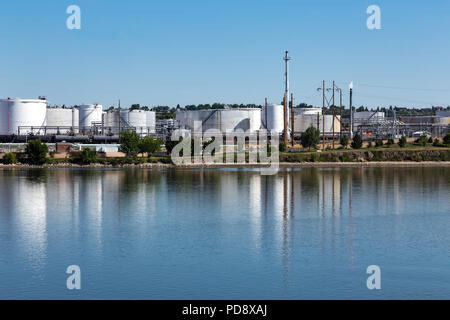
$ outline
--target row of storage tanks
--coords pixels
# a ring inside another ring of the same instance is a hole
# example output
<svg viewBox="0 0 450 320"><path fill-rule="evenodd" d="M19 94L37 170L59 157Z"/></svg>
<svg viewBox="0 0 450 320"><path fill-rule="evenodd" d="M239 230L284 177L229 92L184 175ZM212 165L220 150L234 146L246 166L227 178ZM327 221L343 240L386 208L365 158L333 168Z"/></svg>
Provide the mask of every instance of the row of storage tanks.
<svg viewBox="0 0 450 320"><path fill-rule="evenodd" d="M201 131L205 131L209 129L217 129L223 133L241 129L245 131L254 132L261 129L273 130L278 133L282 133L284 129L283 111L284 105L270 104L262 109L256 108L234 109L200 110L190 111L188 110L178 111L176 115L176 124L183 129L199 132L201 126ZM332 135L334 122L334 131L339 132L341 127L340 116L335 116L334 120L332 115L327 115L323 116L321 108L294 108L294 129L295 133L301 133L311 126L318 127L320 131Z"/></svg>
<svg viewBox="0 0 450 320"><path fill-rule="evenodd" d="M118 134L119 129L132 129L141 135L146 135L155 133L156 129L156 113L152 111L140 110L128 110L128 109L104 111L102 106L97 104L86 105L82 105L77 108L48 108L46 100L20 99L4 99L0 101L0 135L25 134L55 134L59 133L64 134L71 131L77 133L90 132L94 126L99 128L101 133Z"/></svg>

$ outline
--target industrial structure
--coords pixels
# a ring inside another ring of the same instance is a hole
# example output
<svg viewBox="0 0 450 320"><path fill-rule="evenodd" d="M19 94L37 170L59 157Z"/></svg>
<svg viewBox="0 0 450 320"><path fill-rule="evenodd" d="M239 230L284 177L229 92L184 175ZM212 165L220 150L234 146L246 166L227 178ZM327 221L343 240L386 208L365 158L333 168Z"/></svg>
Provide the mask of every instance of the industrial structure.
<svg viewBox="0 0 450 320"><path fill-rule="evenodd" d="M239 130L254 132L258 131L261 127L261 109L257 108L244 108L242 109L216 109L212 110L178 111L176 115L176 123L179 128L189 130L192 132L204 132L210 129L216 129L223 133Z"/></svg>

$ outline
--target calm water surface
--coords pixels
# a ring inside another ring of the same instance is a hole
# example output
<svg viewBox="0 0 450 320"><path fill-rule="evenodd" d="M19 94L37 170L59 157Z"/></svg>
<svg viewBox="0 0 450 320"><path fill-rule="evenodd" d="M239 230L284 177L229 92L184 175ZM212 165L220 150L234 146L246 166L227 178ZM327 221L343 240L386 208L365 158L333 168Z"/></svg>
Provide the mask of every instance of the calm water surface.
<svg viewBox="0 0 450 320"><path fill-rule="evenodd" d="M261 176L257 170L230 170L86 170L76 169L0 171L0 299L81 299L271 299L450 298L450 168L369 168L311 169L284 170L274 176ZM82 268L82 291L66 290L66 267L76 264ZM382 290L371 291L366 288L366 268L374 263L382 269Z"/></svg>

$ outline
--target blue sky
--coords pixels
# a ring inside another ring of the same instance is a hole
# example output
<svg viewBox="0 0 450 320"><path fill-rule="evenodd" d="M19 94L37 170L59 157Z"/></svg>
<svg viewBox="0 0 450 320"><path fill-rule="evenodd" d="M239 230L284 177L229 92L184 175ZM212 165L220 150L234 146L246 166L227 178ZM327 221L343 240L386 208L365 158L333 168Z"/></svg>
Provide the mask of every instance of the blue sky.
<svg viewBox="0 0 450 320"><path fill-rule="evenodd" d="M105 106L116 105L120 98L124 107L136 103L149 106L166 105L170 106L218 102L229 103L263 103L265 97L274 102L279 102L283 94L283 53L288 49L293 59L291 65L291 87L297 102L305 102L320 106L322 99L317 89L325 79L331 85L332 80L345 89L344 104L348 104L347 86L350 80L355 82L354 104L371 107L395 105L413 107L437 105L450 105L450 17L450 0L389 0L293 1L213 0L193 1L171 0L159 1L53 0L17 0L0 2L0 66L3 75L0 79L0 97L34 98L45 94L53 104L101 103ZM66 8L73 3L81 8L82 30L67 30L66 25ZM380 5L382 29L371 31L366 28L366 8L372 4Z"/></svg>

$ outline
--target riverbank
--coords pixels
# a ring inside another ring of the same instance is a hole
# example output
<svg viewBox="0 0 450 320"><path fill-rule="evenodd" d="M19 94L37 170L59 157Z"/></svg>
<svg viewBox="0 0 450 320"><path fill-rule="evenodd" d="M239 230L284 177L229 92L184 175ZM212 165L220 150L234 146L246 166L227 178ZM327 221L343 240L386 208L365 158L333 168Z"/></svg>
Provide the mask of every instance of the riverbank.
<svg viewBox="0 0 450 320"><path fill-rule="evenodd" d="M398 149L390 148L368 148L357 150L348 149L334 150L328 150L320 152L284 152L279 154L279 166L284 168L295 167L375 167L386 166L406 167L417 166L448 166L450 163L450 148L416 148L409 148ZM146 168L150 169L173 168L263 168L269 166L258 163L236 163L236 158L234 163L212 164L187 164L175 166L172 162L170 156L157 156L159 157L113 158L93 158L90 164L84 164L77 158L50 158L46 159L46 163L42 165L30 165L23 161L15 164L0 164L0 169L57 168Z"/></svg>

